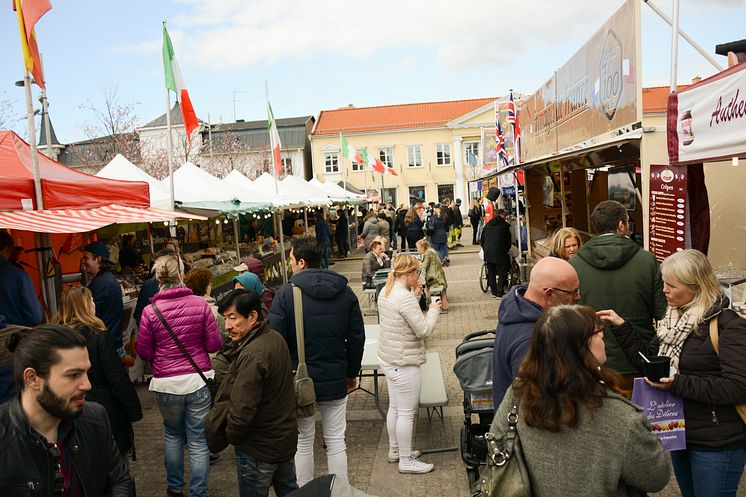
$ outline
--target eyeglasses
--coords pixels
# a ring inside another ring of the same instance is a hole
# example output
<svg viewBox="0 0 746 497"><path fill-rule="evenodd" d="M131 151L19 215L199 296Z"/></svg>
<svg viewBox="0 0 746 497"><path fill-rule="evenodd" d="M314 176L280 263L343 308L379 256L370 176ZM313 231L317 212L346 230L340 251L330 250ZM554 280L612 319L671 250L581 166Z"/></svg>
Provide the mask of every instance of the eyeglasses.
<svg viewBox="0 0 746 497"><path fill-rule="evenodd" d="M572 295L580 295L580 288L578 287L577 289L573 290L567 290L559 288L553 287L548 287L543 289L545 291L549 289Z"/></svg>
<svg viewBox="0 0 746 497"><path fill-rule="evenodd" d="M61 466L61 455L57 444L48 446L48 450L53 459L54 472L53 479L53 493L56 497L62 495L65 489L65 481Z"/></svg>
<svg viewBox="0 0 746 497"><path fill-rule="evenodd" d="M592 333L592 335L594 335L602 333L605 331L604 325L602 324L596 324Z"/></svg>

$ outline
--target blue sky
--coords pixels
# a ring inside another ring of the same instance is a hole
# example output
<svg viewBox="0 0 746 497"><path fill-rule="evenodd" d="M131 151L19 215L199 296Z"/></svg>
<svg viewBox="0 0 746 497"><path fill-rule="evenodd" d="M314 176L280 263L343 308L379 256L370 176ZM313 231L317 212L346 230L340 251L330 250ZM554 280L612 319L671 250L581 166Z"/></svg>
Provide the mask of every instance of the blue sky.
<svg viewBox="0 0 746 497"><path fill-rule="evenodd" d="M176 55L199 118L232 121L234 90L237 119L265 119L264 80L268 81L275 116L318 115L318 111L352 104L359 106L501 96L511 88L530 95L585 42L624 1L620 0L581 1L575 0L466 0L459 2L415 0L379 0L375 2L268 0L131 0L126 2L107 0L52 0L53 7L36 26L39 43L44 58L51 117L60 140L64 143L87 138L81 128L95 120L91 112L81 108L87 101L100 108L105 88L117 87L121 103L136 103L135 112L142 124L165 112L161 43L161 21L167 20ZM746 0L681 0L681 27L713 55L715 44L745 38ZM7 8L0 17L0 100L11 104L11 126L21 132L25 129L23 91L12 84L23 76L15 14ZM643 81L646 86L669 84L671 29L643 4ZM706 77L716 71L709 63L680 40L679 82L688 82L694 74ZM672 0L651 0L670 16ZM724 65L725 57L715 56Z"/></svg>

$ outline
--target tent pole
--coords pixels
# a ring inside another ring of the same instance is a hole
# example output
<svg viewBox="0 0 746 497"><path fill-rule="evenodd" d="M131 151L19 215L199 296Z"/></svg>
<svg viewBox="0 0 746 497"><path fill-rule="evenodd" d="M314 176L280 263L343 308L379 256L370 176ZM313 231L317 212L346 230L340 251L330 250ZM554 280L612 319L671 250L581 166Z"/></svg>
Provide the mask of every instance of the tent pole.
<svg viewBox="0 0 746 497"><path fill-rule="evenodd" d="M282 231L282 227L281 220L277 216L277 212L273 213L275 224L275 229L279 237L281 254L283 283L287 283L288 279L287 272L287 267L285 250L284 235Z"/></svg>
<svg viewBox="0 0 746 497"><path fill-rule="evenodd" d="M234 238L237 252L238 264L242 263L241 262L240 245L240 225L239 218L237 217L233 219Z"/></svg>
<svg viewBox="0 0 746 497"><path fill-rule="evenodd" d="M308 208L306 207L304 207L304 213L305 231L305 235L308 236L309 236L308 217Z"/></svg>

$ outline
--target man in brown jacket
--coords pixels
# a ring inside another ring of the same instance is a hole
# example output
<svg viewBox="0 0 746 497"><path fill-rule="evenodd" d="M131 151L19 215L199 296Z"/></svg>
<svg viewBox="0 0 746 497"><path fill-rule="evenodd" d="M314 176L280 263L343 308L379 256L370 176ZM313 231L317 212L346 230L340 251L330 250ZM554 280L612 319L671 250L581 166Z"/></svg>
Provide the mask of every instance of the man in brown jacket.
<svg viewBox="0 0 746 497"><path fill-rule="evenodd" d="M217 436L221 439L224 431L224 440L235 448L239 497L267 496L271 485L278 497L282 497L297 488L294 460L297 443L296 405L291 358L284 337L270 329L267 321L261 319L261 303L259 297L249 290L239 289L231 292L220 302L219 311L225 318L225 327L234 344L236 355L216 396L215 414L206 425L208 443ZM220 410L225 414L218 420Z"/></svg>

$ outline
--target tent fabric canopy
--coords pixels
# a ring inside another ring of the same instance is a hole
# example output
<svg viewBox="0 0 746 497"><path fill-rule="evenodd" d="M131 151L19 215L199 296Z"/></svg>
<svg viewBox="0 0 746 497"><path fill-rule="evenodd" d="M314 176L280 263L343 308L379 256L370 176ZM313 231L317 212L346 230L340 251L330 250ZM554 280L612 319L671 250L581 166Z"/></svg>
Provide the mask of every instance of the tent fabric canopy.
<svg viewBox="0 0 746 497"><path fill-rule="evenodd" d="M40 172L42 196L45 209L73 209L101 207L112 203L124 206L148 208L150 204L148 183L113 180L98 177L73 170L37 152ZM22 200L27 199L31 200L36 208L31 150L29 145L13 131L0 131L0 189L3 193L0 197L0 210L23 210Z"/></svg>
<svg viewBox="0 0 746 497"><path fill-rule="evenodd" d="M306 199L310 205L330 205L331 202L326 192L318 190L317 187L310 184L303 179L290 175L288 175L280 181L281 186L285 186L288 191L301 195L306 198Z"/></svg>
<svg viewBox="0 0 746 497"><path fill-rule="evenodd" d="M149 208L135 208L114 204L90 209L58 209L8 212L0 212L0 228L7 228L26 231L49 233L75 233L92 231L113 224L140 223L166 221L174 219L196 219L205 220L205 217L181 213L163 209Z"/></svg>
<svg viewBox="0 0 746 497"><path fill-rule="evenodd" d="M120 154L117 154L103 169L96 174L97 177L117 180L134 181L143 181L148 183L150 191L150 206L163 209L171 209L169 192L159 181L141 169Z"/></svg>
<svg viewBox="0 0 746 497"><path fill-rule="evenodd" d="M298 206L315 205L313 201L310 200L301 192L282 181L276 180L274 176L264 172L252 182L264 191L279 193L279 196Z"/></svg>
<svg viewBox="0 0 746 497"><path fill-rule="evenodd" d="M323 182L314 177L309 183L326 191L331 199L337 202L346 202L352 204L361 204L365 202L365 196L355 194L338 186L333 183Z"/></svg>
<svg viewBox="0 0 746 497"><path fill-rule="evenodd" d="M255 202L266 202L270 203L275 207L294 207L300 204L285 197L263 189L237 170L234 169L221 181L241 190L243 196L250 199Z"/></svg>

